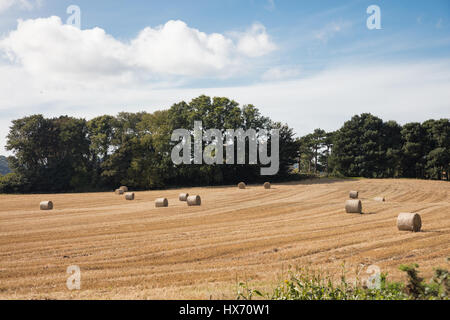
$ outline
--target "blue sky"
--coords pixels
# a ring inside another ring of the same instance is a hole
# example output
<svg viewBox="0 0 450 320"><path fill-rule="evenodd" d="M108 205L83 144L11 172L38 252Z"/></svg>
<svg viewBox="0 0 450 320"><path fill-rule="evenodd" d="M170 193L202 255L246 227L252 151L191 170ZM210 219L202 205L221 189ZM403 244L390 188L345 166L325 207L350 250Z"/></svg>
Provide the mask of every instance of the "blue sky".
<svg viewBox="0 0 450 320"><path fill-rule="evenodd" d="M274 41L281 46L280 50L270 57L270 64L297 65L309 70L316 70L335 64L356 60L365 61L382 61L386 59L397 61L425 58L444 58L450 55L450 2L446 0L422 1L363 1L359 0L347 1L332 1L232 0L216 1L198 0L194 2L186 1L153 1L135 0L131 2L108 0L84 1L58 1L44 0L33 9L24 10L19 6L14 6L0 16L2 21L0 32L4 34L17 28L17 19L32 19L57 15L65 22L68 16L66 10L69 5L74 4L80 7L82 14L82 29L100 27L116 38L125 41L135 37L144 27L161 25L170 20L182 20L192 27L207 33L223 33L235 30L244 30L255 21L263 24ZM382 15L382 30L368 30L366 26L367 13L366 8L373 4L379 5ZM335 32L329 29L334 25L339 26L343 29ZM321 32L325 33L323 40L313 37Z"/></svg>
<svg viewBox="0 0 450 320"><path fill-rule="evenodd" d="M280 0L172 1L98 1L0 0L0 154L4 153L3 148L10 120L34 113L56 116L63 114L89 118L105 113L113 114L126 109L132 111L146 110L150 112L170 105L181 100L189 100L199 94L227 96L243 104L252 103L274 119L288 123L300 136L318 127L333 131L355 113L370 112L387 120L392 119L402 123L450 116L450 1L284 1ZM81 10L81 30L68 29L65 25L68 15L65 11L69 5L77 5ZM368 30L366 8L376 4L381 10L381 30ZM18 19L25 21L18 26Z"/></svg>

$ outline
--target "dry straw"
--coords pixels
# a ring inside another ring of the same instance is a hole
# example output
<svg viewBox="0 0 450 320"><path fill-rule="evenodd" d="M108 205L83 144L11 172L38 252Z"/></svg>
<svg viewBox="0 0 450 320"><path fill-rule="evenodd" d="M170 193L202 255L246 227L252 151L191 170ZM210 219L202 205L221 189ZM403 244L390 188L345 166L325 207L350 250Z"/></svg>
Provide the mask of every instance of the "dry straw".
<svg viewBox="0 0 450 320"><path fill-rule="evenodd" d="M349 196L351 199L357 199L358 197L358 191L350 191Z"/></svg>
<svg viewBox="0 0 450 320"><path fill-rule="evenodd" d="M241 189L245 189L246 188L246 184L244 182L240 182L238 185L238 188Z"/></svg>
<svg viewBox="0 0 450 320"><path fill-rule="evenodd" d="M53 208L53 202L51 201L43 201L41 202L40 203L40 210L52 210Z"/></svg>
<svg viewBox="0 0 450 320"><path fill-rule="evenodd" d="M271 188L271 184L269 182L265 182L264 184L264 188L266 189L270 189Z"/></svg>
<svg viewBox="0 0 450 320"><path fill-rule="evenodd" d="M168 207L168 199L166 198L157 198L155 201L155 207Z"/></svg>
<svg viewBox="0 0 450 320"><path fill-rule="evenodd" d="M192 195L187 198L187 202L188 206L200 206L201 204L201 197L198 195Z"/></svg>
<svg viewBox="0 0 450 320"><path fill-rule="evenodd" d="M375 197L374 200L375 201L381 202L385 202L385 197Z"/></svg>
<svg viewBox="0 0 450 320"><path fill-rule="evenodd" d="M188 193L180 193L179 196L179 201L187 201L187 199L189 195Z"/></svg>
<svg viewBox="0 0 450 320"><path fill-rule="evenodd" d="M134 192L127 192L129 193L125 193L125 199L128 200L134 200L135 196Z"/></svg>
<svg viewBox="0 0 450 320"><path fill-rule="evenodd" d="M347 200L345 203L345 209L347 213L362 213L362 205L361 200Z"/></svg>
<svg viewBox="0 0 450 320"><path fill-rule="evenodd" d="M420 215L416 213L400 213L398 216L397 220L397 224L398 230L403 231L411 231L416 232L420 231L422 224Z"/></svg>
<svg viewBox="0 0 450 320"><path fill-rule="evenodd" d="M128 187L126 186L121 186L119 189L123 190L123 192L128 192Z"/></svg>
<svg viewBox="0 0 450 320"><path fill-rule="evenodd" d="M124 190L122 189L116 189L115 192L115 194L119 195L123 195L124 194Z"/></svg>

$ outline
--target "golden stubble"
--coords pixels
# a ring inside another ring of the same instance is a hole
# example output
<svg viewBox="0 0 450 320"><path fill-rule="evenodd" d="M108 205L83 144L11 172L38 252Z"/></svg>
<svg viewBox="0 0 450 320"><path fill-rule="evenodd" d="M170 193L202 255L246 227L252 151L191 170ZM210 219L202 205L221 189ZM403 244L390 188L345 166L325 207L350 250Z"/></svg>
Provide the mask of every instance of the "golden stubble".
<svg viewBox="0 0 450 320"><path fill-rule="evenodd" d="M290 267L308 267L339 276L343 262L350 278L359 269L375 264L394 281L404 277L397 268L400 264L416 262L420 265L421 275L427 277L432 275L433 267L449 267L446 258L450 256L450 186L448 182L401 179L395 180L336 180L322 179L297 183L273 184L271 189L266 189L261 185L248 185L246 189L239 189L235 186L223 187L177 189L159 191L135 192L135 201L126 201L122 195L106 193L40 195L0 195L0 299L218 299L235 298L238 281L246 281L259 288L271 288ZM422 218L422 232L416 233L397 231L396 219L399 212L418 212ZM66 268L72 264L81 267L81 290L69 291L66 286ZM364 214L346 214L344 208L350 190L358 190ZM180 192L201 195L203 205L191 207L177 199ZM52 199L54 206L53 211L39 211L39 202ZM155 208L154 200L161 197L169 199L169 208ZM377 196L386 196L386 202L374 201Z"/></svg>

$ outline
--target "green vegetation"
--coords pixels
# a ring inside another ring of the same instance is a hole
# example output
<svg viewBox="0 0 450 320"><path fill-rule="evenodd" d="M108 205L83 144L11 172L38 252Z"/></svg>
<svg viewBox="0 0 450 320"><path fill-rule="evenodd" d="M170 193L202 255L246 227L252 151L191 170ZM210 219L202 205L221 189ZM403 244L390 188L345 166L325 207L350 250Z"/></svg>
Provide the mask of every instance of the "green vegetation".
<svg viewBox="0 0 450 320"><path fill-rule="evenodd" d="M122 112L115 117L106 115L97 117L89 121L65 116L49 119L45 118L41 115L34 115L13 121L7 140L6 148L14 153L10 163L14 171L14 175L0 180L0 192L54 192L96 190L110 190L120 185L126 185L134 189L164 188L168 186L219 185L235 183L242 180L248 183L260 181L267 178L260 176L260 165L173 165L171 158L171 151L178 142L171 142L172 131L180 128L193 130L194 120L202 120L204 129L215 128L221 130L242 128L260 130L280 129L280 167L277 176L271 176L271 181L289 178L289 168L295 161L298 154L298 145L294 138L293 130L284 124L274 122L260 114L259 110L252 105L239 106L237 102L224 98L210 98L202 95L188 103L182 102L175 104L170 109L151 113L144 112L134 113Z"/></svg>
<svg viewBox="0 0 450 320"><path fill-rule="evenodd" d="M174 165L170 157L172 149L177 143L170 140L173 130L181 128L193 130L194 120L201 120L205 129L218 128L224 133L226 129L280 129L280 169L277 175L268 177L271 181L298 179L305 176L330 174L337 177L365 177L369 178L400 177L435 179L449 179L450 163L450 123L448 119L430 120L423 123L409 123L402 126L393 121L384 122L371 114L356 115L335 132L327 132L318 128L311 134L295 139L291 128L261 115L258 109L252 105L241 106L236 102L227 98L200 96L188 103L184 102L176 103L168 109L151 113L144 112L134 113L122 112L115 116L106 115L97 117L89 121L65 116L48 119L40 115L34 115L13 121L7 140L6 148L15 155L8 159L13 173L0 177L0 193L19 192L56 192L110 190L120 185L126 185L136 190L174 186L216 185L233 184L239 181L251 182L262 182L268 178L260 175L260 165ZM299 163L299 170L291 171L294 163Z"/></svg>
<svg viewBox="0 0 450 320"><path fill-rule="evenodd" d="M407 123L402 127L394 121L386 122L368 113L356 115L335 132L328 133L318 128L310 135L300 138L300 172L308 173L325 172L338 177L394 178L401 177L427 179L444 179L449 180L450 162L450 119L430 120L421 123Z"/></svg>
<svg viewBox="0 0 450 320"><path fill-rule="evenodd" d="M338 284L329 275L325 275L321 272L304 269L298 269L293 272L289 272L289 276L270 292L262 292L258 290L251 289L247 283L239 283L237 295L237 299L245 299L249 300L254 298L273 300L448 300L450 297L450 277L447 270L438 268L431 280L427 283L418 276L417 264L400 266L400 270L406 272L407 278L406 283L400 282L389 282L385 273L380 275L380 284L378 288L369 288L359 277L359 272L357 272L356 280L353 284L346 279L344 266Z"/></svg>

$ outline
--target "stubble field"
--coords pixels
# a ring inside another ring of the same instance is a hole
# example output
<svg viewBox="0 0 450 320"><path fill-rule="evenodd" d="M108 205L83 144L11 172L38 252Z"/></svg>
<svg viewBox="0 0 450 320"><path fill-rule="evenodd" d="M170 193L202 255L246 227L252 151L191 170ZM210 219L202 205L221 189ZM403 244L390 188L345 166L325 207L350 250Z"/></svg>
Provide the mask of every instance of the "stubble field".
<svg viewBox="0 0 450 320"><path fill-rule="evenodd" d="M375 264L393 280L402 279L403 275L397 268L400 264L416 262L420 265L421 276L430 277L434 266L448 267L450 254L450 184L444 181L396 180L320 180L271 185L273 189L265 190L261 185L251 185L243 191L235 187L223 187L176 189L161 191L136 192L136 200L128 201L112 192L104 193L43 195L0 195L0 299L212 299L235 298L238 281L249 281L253 287L270 288L285 274L290 265L319 269L339 276L343 262L351 280L358 268L364 273L364 268ZM401 232L396 229L396 218L399 212L416 212L421 215L423 227L420 233ZM358 190L363 204L363 215L345 213L344 204L350 190ZM81 270L81 289L69 291L66 286L67 266L78 265ZM202 195L202 207L190 207L177 199L180 192ZM154 208L154 199L166 196L169 200L169 208ZM39 201L53 200L55 208L51 211L39 211ZM385 196L387 201L383 203L372 200L378 196Z"/></svg>

